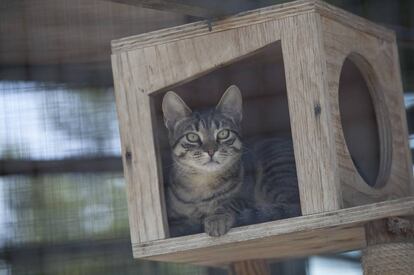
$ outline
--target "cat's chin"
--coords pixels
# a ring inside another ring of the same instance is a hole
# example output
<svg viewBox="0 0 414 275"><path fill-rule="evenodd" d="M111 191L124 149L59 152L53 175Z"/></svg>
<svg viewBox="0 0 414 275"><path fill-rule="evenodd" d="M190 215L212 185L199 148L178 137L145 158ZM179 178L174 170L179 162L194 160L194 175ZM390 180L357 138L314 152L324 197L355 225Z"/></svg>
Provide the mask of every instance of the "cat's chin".
<svg viewBox="0 0 414 275"><path fill-rule="evenodd" d="M223 165L216 161L212 160L211 160L207 162L201 167L206 171L211 172L221 170L223 167Z"/></svg>

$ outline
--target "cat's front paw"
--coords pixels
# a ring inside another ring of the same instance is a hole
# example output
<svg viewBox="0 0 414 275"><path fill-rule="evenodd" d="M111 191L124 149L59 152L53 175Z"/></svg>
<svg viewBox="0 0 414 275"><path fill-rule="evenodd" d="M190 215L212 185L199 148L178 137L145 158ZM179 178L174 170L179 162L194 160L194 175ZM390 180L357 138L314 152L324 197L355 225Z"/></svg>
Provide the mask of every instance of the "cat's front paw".
<svg viewBox="0 0 414 275"><path fill-rule="evenodd" d="M222 213L220 214L216 214L209 216L204 219L204 229L205 231L208 235L216 237L221 236L227 233L231 228L234 224L235 220L234 215L227 213Z"/></svg>

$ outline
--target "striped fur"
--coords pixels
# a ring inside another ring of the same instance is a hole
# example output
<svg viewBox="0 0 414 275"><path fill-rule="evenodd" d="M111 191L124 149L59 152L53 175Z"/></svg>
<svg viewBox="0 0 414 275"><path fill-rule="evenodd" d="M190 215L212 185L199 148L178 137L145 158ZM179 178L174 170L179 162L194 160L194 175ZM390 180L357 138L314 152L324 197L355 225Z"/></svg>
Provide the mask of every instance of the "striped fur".
<svg viewBox="0 0 414 275"><path fill-rule="evenodd" d="M292 141L288 139L281 139L273 138L260 141L254 145L254 152L256 173L255 190L256 218L256 222L261 222L296 216L300 215L300 204L297 180L297 176Z"/></svg>
<svg viewBox="0 0 414 275"><path fill-rule="evenodd" d="M163 107L165 124L168 129L173 161L166 188L167 209L171 235L175 236L196 233L204 231L212 236L219 236L225 234L231 227L293 216L300 214L295 165L291 141L276 139L270 139L259 141L249 150L242 144L241 135L242 103L240 91L236 86L231 86L224 94L216 108L205 112L192 112L177 94L169 92L164 96Z"/></svg>

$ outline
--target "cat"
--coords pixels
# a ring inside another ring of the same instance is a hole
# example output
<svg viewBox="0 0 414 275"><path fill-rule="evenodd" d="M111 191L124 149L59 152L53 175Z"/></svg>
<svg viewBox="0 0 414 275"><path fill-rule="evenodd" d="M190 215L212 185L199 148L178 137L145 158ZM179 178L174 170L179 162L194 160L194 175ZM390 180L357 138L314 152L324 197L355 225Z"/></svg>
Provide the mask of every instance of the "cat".
<svg viewBox="0 0 414 275"><path fill-rule="evenodd" d="M166 180L166 204L171 237L204 232L211 236L221 236L227 233L232 227L300 215L300 208L293 148L291 140L271 138L258 141L249 148L243 144L241 132L242 112L242 96L238 86L232 85L224 93L216 107L203 112L192 111L177 94L171 91L164 95L162 107L170 145L173 164Z"/></svg>

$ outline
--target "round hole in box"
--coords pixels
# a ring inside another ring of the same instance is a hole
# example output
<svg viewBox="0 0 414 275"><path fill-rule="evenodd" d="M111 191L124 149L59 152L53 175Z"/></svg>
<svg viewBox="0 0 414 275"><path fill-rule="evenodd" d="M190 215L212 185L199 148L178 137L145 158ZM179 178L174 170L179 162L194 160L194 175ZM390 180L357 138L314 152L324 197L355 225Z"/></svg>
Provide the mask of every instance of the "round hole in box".
<svg viewBox="0 0 414 275"><path fill-rule="evenodd" d="M353 163L358 173L367 184L373 187L382 187L388 179L391 163L391 151L392 147L387 113L387 109L382 98L381 88L376 79L373 68L369 64L362 56L355 54L351 54L344 62L340 76L339 87L339 107L344 138Z"/></svg>

